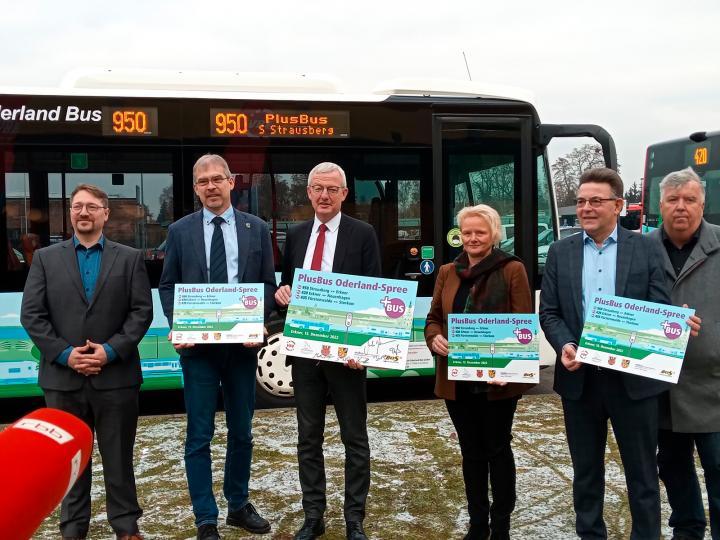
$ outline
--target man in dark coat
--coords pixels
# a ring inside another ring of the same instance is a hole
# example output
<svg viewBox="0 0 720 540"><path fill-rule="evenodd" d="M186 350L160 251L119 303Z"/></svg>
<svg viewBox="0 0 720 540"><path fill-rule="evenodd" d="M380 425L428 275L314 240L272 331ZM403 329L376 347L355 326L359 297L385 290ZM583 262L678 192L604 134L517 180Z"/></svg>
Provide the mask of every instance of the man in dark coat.
<svg viewBox="0 0 720 540"><path fill-rule="evenodd" d="M714 540L720 539L720 322L720 228L703 220L705 190L699 176L690 168L668 174L660 184L660 209L663 226L649 235L662 249L665 274L671 293L673 305L690 305L705 322L698 335L690 339L678 382L661 401L658 462L660 477L665 485L672 512L669 522L675 539L703 539L707 525L701 492L695 468L694 451L696 447L703 468L708 497L711 535Z"/></svg>

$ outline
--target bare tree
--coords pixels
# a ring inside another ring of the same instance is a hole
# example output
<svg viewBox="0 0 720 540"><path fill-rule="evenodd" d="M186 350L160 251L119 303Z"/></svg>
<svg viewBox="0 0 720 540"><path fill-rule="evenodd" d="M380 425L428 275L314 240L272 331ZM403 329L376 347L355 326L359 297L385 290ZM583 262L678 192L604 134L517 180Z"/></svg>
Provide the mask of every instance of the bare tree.
<svg viewBox="0 0 720 540"><path fill-rule="evenodd" d="M558 158L551 166L551 171L556 193L558 206L568 206L573 204L576 197L579 179L583 172L587 169L606 166L604 160L601 146L596 144L585 144L575 148L567 154Z"/></svg>

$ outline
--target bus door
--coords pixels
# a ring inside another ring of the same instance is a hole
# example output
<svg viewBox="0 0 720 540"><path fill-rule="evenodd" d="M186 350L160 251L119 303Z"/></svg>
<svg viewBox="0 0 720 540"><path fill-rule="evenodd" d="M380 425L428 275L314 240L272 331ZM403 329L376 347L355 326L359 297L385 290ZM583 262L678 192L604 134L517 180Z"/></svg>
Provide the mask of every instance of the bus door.
<svg viewBox="0 0 720 540"><path fill-rule="evenodd" d="M530 282L534 284L536 273L538 222L538 188L535 180L531 136L531 122L529 118L513 117L460 116L436 115L434 119L433 146L434 203L435 215L434 231L438 262L450 262L461 252L462 246L456 216L459 210L466 206L486 204L497 210L501 218L501 249L514 253L524 261Z"/></svg>

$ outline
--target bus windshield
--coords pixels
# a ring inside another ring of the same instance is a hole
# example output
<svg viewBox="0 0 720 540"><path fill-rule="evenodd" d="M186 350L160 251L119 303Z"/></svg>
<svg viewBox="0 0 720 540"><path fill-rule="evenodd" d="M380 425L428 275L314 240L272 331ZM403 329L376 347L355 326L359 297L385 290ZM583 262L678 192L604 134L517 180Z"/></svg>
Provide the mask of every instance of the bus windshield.
<svg viewBox="0 0 720 540"><path fill-rule="evenodd" d="M702 179L706 192L704 218L711 223L720 224L720 130L710 133L696 133L687 138L654 144L648 147L643 186L643 232L648 232L659 227L662 221L659 210L660 195L659 184L667 174L691 166Z"/></svg>

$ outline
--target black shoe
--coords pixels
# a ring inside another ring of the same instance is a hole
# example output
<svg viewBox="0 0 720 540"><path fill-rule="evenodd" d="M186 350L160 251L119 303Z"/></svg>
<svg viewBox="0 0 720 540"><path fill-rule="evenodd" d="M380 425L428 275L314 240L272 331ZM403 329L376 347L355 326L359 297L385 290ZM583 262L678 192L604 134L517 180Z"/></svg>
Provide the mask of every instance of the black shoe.
<svg viewBox="0 0 720 540"><path fill-rule="evenodd" d="M314 540L325 533L325 524L323 518L306 518L301 528L294 535L294 540Z"/></svg>
<svg viewBox="0 0 720 540"><path fill-rule="evenodd" d="M490 537L490 533L488 527L482 527L474 525L471 525L468 533L464 536L463 540L488 540Z"/></svg>
<svg viewBox="0 0 720 540"><path fill-rule="evenodd" d="M510 538L509 531L495 531L493 530L490 535L490 540L510 540Z"/></svg>
<svg viewBox="0 0 720 540"><path fill-rule="evenodd" d="M197 540L221 540L216 524L205 524L199 526L197 532Z"/></svg>
<svg viewBox="0 0 720 540"><path fill-rule="evenodd" d="M251 503L248 503L240 509L229 513L226 522L229 525L242 528L254 534L262 534L271 532L271 527L268 521L260 516L254 507Z"/></svg>
<svg viewBox="0 0 720 540"><path fill-rule="evenodd" d="M367 537L364 531L362 526L362 522L358 521L346 521L346 536L347 540L367 540Z"/></svg>

